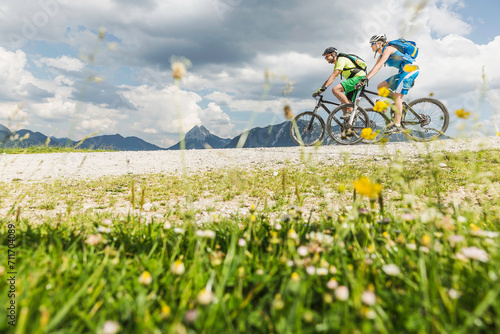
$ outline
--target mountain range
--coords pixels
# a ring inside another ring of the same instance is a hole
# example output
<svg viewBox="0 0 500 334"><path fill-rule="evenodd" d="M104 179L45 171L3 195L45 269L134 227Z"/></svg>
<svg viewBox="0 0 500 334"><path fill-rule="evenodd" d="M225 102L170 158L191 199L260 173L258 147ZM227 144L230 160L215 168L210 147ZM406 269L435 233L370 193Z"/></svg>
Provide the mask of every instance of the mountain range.
<svg viewBox="0 0 500 334"><path fill-rule="evenodd" d="M77 141L66 138L49 137L39 132L23 129L13 133L6 127L0 124L0 147L24 147L46 145L54 147L70 146L85 149L106 149L122 151L180 150L180 142L168 148L163 148L145 141L137 137L124 137L119 134L96 136ZM210 133L210 131L203 126L196 126L186 133L184 138L186 149L211 149L233 148L237 147L242 137L246 137L243 148L272 147L283 147L296 146L291 137L289 131L290 122L287 121L279 124L252 128L233 138L221 138ZM392 136L390 141L406 141L407 139L403 136ZM332 144L332 140L326 134L322 144L326 145ZM444 139L449 137L443 136Z"/></svg>

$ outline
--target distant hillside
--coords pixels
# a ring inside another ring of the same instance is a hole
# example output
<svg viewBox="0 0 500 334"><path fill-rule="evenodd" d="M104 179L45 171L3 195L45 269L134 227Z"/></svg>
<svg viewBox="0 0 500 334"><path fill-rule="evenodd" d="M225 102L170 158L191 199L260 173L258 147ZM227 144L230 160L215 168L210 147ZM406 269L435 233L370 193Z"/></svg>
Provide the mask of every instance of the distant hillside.
<svg viewBox="0 0 500 334"><path fill-rule="evenodd" d="M194 126L191 130L187 132L184 138L185 142L185 149L201 149L212 148L216 149L225 147L230 140L231 139L224 139L212 134L203 126ZM170 150L180 150L180 142L168 148Z"/></svg>
<svg viewBox="0 0 500 334"><path fill-rule="evenodd" d="M105 149L121 151L140 151L161 150L165 149L155 145L136 137L124 137L118 134L113 135L105 135L92 137L87 139L77 147L84 149ZM18 140L10 140L12 133L9 129L4 126L0 125L0 145L6 147L23 147L38 146L47 144L52 147L76 146L80 141L74 141L67 138L61 138L51 137L47 141L48 137L42 133L24 129L15 132L18 137ZM24 137L28 134L27 138Z"/></svg>

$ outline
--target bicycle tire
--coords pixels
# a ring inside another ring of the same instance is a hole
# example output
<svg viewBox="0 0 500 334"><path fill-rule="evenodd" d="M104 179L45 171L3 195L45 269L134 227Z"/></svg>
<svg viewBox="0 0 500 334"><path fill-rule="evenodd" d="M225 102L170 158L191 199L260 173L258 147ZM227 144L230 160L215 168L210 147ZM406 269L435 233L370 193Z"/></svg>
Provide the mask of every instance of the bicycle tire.
<svg viewBox="0 0 500 334"><path fill-rule="evenodd" d="M408 106L414 111L421 116L423 116L423 120L419 120L411 110L406 109L402 124L403 128L407 131L403 132L407 138L415 141L424 142L434 140L442 136L448 128L450 116L445 106L438 100L431 98L419 98L408 103Z"/></svg>
<svg viewBox="0 0 500 334"><path fill-rule="evenodd" d="M361 132L364 128L369 127L369 119L367 114L363 108L358 107L354 121L354 125L350 127L339 117L343 115L343 108L353 108L354 104L350 103L341 105L331 112L327 120L326 125L329 136L336 142L343 145L352 145L362 141ZM345 136L351 129L351 136Z"/></svg>
<svg viewBox="0 0 500 334"><path fill-rule="evenodd" d="M366 114L367 113L369 121L369 126L372 130L372 134L378 132L375 138L368 140L363 138L361 142L368 144L372 144L381 142L385 138L389 136L384 132L388 124L392 123L391 122L390 118L382 112L375 111L372 107L368 109L365 109Z"/></svg>
<svg viewBox="0 0 500 334"><path fill-rule="evenodd" d="M296 144L300 145L308 146L312 146L317 143L322 141L325 133L325 125L324 121L322 117L311 111L306 111L297 115L290 123L290 127L289 129L291 137ZM307 129L311 121L312 119L312 129ZM298 129L299 133L297 134L295 129Z"/></svg>

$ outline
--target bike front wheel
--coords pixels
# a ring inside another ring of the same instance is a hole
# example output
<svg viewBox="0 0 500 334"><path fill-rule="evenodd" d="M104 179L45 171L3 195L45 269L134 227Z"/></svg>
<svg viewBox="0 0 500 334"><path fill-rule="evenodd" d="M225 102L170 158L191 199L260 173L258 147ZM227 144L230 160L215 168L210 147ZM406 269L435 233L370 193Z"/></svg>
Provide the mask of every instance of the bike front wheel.
<svg viewBox="0 0 500 334"><path fill-rule="evenodd" d="M367 139L363 138L361 142L371 144L380 142L387 137L387 134L383 134L388 124L392 121L382 112L375 111L372 107L368 109L365 109L366 114L367 113L369 121L369 125L368 127L372 129L372 134L375 136L371 139Z"/></svg>
<svg viewBox="0 0 500 334"><path fill-rule="evenodd" d="M402 121L402 126L406 129L405 134L408 138L417 141L429 141L437 139L445 133L449 124L449 114L445 106L438 100L431 98L421 98L410 102L406 108L404 118Z"/></svg>
<svg viewBox="0 0 500 334"><path fill-rule="evenodd" d="M362 140L361 133L364 128L370 127L369 122L369 118L365 110L360 107L357 108L357 111L351 124L349 124L349 119L344 121L344 120L340 118L344 113L344 109L349 108L354 108L354 104L350 103L351 104L345 104L338 107L331 112L327 120L327 130L331 138L336 142L343 145L350 145L358 143Z"/></svg>
<svg viewBox="0 0 500 334"><path fill-rule="evenodd" d="M320 116L315 113L310 111L306 111L299 114L294 118L290 124L290 133L293 141L299 145L312 146L319 142L321 142L324 136L325 132L325 125L324 121Z"/></svg>

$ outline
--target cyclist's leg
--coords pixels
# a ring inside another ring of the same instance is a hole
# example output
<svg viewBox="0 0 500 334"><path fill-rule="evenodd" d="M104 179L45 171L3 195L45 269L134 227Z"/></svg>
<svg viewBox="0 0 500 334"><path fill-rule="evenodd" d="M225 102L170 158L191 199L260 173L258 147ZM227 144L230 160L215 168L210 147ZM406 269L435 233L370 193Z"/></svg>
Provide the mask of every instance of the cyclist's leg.
<svg viewBox="0 0 500 334"><path fill-rule="evenodd" d="M343 85L342 84L344 83L340 83L333 87L332 91L333 93L341 103L342 104L346 104L350 103L350 102L345 93L345 90ZM349 112L353 109L351 108L345 108L347 109L343 109L344 114L348 113Z"/></svg>
<svg viewBox="0 0 500 334"><path fill-rule="evenodd" d="M394 123L401 126L402 113L403 109L402 102L403 97L407 95L410 88L413 87L415 78L418 76L419 72L418 67L416 70L409 72L402 71L395 76L399 77L397 79L396 87L392 90L394 90L394 98L396 109Z"/></svg>

